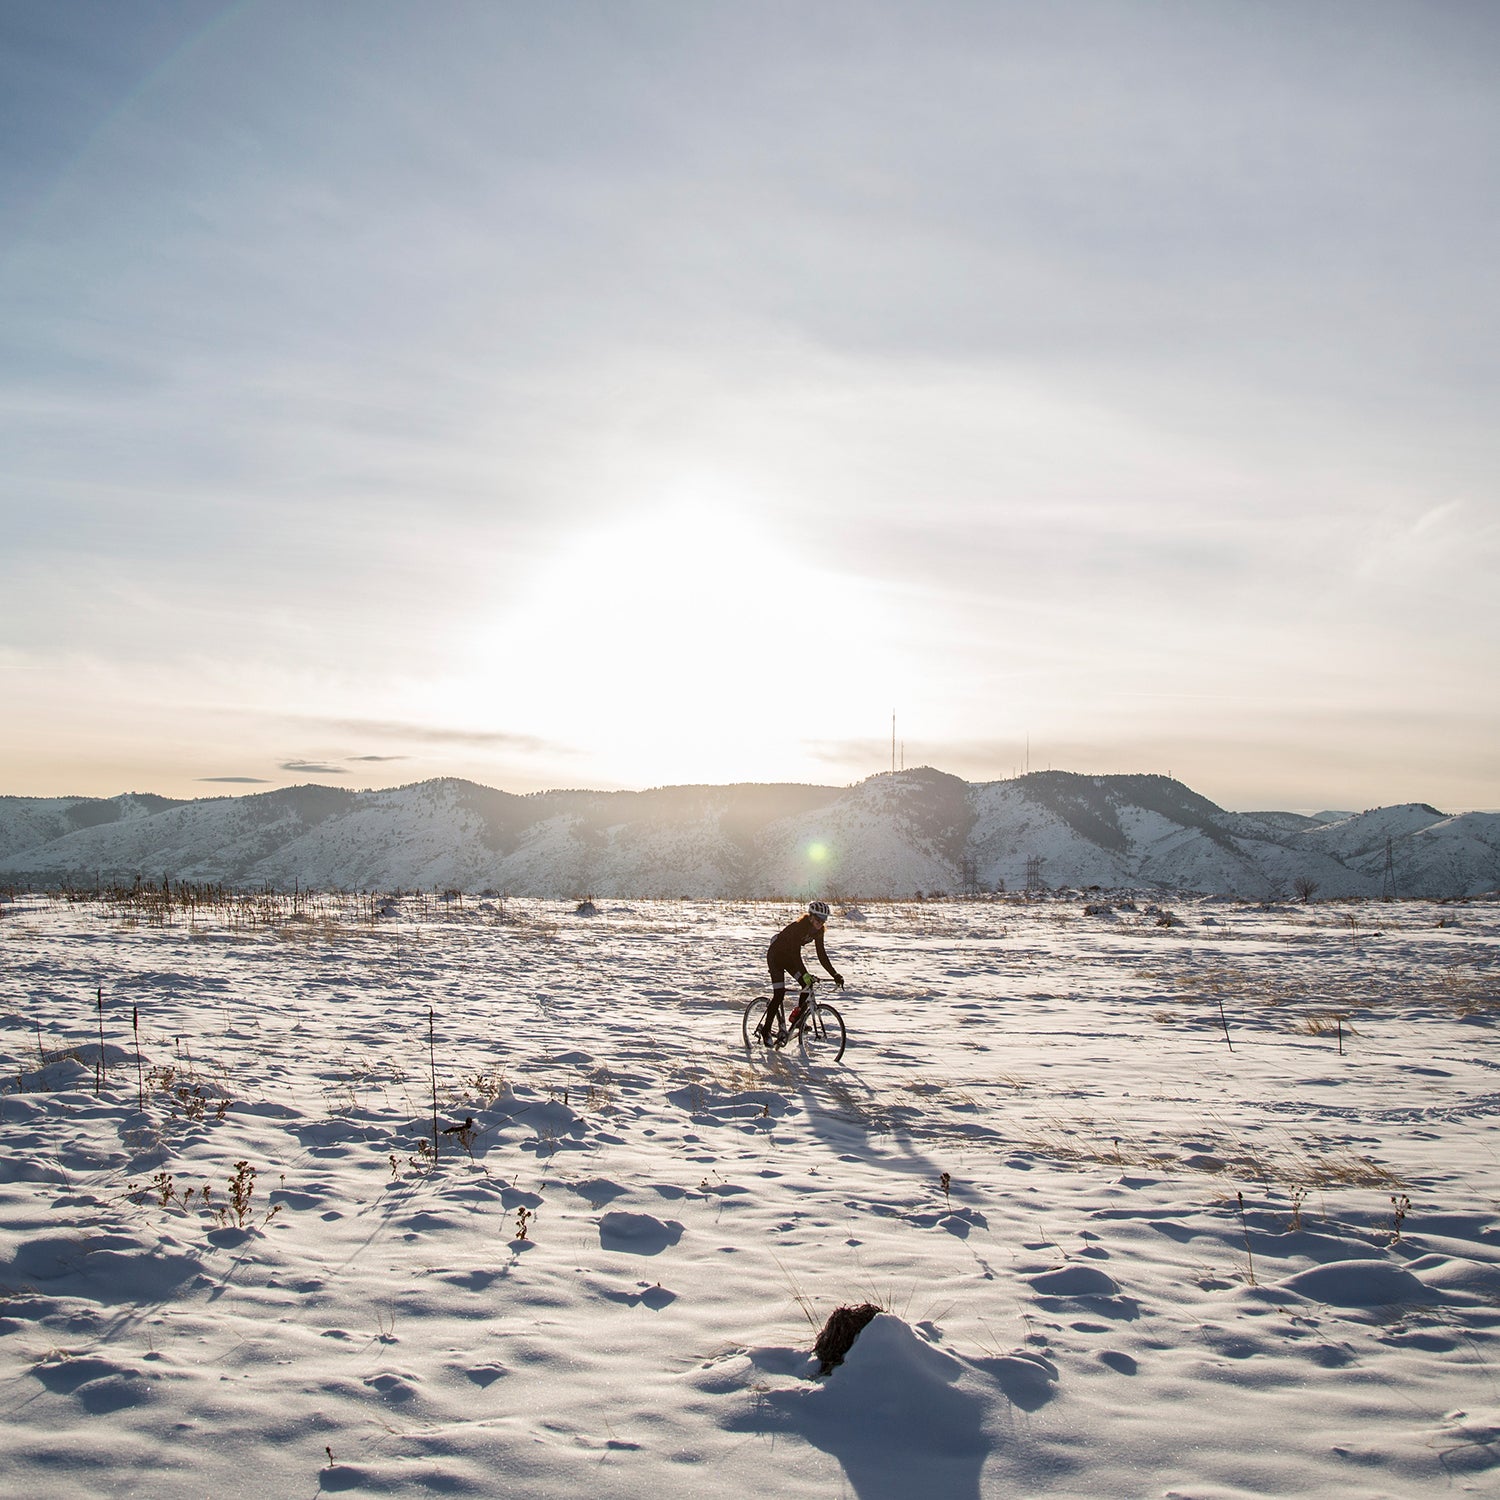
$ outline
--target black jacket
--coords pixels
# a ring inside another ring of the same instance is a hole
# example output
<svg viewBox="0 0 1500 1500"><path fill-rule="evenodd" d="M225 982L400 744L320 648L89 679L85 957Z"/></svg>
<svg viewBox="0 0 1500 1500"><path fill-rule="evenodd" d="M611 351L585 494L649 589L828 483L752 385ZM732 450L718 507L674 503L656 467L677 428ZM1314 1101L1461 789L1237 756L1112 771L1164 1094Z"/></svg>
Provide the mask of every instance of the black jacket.
<svg viewBox="0 0 1500 1500"><path fill-rule="evenodd" d="M773 971L780 969L800 976L805 968L802 958L802 949L809 940L814 941L818 960L831 977L839 978L825 951L823 934L810 915L805 914L786 927L774 938L767 951L767 962Z"/></svg>

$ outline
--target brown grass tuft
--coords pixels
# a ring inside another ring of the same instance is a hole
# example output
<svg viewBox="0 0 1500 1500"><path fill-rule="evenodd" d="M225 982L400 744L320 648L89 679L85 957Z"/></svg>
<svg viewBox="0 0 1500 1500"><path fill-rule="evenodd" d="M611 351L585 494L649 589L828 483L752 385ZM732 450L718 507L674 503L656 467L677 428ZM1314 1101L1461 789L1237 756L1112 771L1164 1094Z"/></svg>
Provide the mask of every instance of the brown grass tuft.
<svg viewBox="0 0 1500 1500"><path fill-rule="evenodd" d="M820 1375L827 1375L842 1362L862 1329L881 1311L873 1302L854 1306L844 1306L837 1309L830 1315L816 1341L813 1352L820 1362Z"/></svg>

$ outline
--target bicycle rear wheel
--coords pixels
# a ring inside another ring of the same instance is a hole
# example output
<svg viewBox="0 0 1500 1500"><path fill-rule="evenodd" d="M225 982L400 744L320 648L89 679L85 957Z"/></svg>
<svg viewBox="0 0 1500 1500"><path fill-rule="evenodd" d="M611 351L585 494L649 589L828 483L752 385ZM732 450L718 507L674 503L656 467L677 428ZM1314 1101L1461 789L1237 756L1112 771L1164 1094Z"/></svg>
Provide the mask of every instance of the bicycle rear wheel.
<svg viewBox="0 0 1500 1500"><path fill-rule="evenodd" d="M846 1046L846 1032L841 1014L831 1005L821 1003L800 1034L800 1046L810 1061L836 1063L841 1060Z"/></svg>
<svg viewBox="0 0 1500 1500"><path fill-rule="evenodd" d="M746 1005L742 1018L742 1037L744 1046L748 1049L754 1046L764 1044L756 1034L757 1029L764 1021L768 1005L767 998L757 998Z"/></svg>

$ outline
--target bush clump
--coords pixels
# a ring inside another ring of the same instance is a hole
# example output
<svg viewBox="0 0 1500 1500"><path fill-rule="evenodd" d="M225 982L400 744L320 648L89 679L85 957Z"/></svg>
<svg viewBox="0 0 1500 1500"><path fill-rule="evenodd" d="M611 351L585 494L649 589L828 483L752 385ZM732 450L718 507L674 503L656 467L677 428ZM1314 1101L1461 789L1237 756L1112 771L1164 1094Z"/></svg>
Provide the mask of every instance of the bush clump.
<svg viewBox="0 0 1500 1500"><path fill-rule="evenodd" d="M875 1304L866 1303L856 1306L845 1306L837 1309L830 1315L816 1341L813 1352L820 1362L819 1374L826 1376L842 1362L860 1332L881 1310Z"/></svg>

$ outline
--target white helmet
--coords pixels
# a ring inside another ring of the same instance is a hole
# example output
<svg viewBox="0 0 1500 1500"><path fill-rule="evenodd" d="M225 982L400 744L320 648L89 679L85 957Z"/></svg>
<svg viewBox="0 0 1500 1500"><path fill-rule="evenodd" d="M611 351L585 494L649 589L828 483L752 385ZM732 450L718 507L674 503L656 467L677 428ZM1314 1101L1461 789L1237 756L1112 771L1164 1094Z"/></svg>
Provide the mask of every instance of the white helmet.
<svg viewBox="0 0 1500 1500"><path fill-rule="evenodd" d="M826 923L830 914L829 904L821 900L815 900L809 903L808 910L809 914Z"/></svg>

